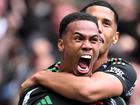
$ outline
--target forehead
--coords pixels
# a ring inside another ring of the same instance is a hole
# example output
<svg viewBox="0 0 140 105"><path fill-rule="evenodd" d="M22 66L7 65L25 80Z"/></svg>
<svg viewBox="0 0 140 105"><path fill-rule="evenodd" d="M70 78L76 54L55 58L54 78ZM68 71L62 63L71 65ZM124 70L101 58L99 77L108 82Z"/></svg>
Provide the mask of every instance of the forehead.
<svg viewBox="0 0 140 105"><path fill-rule="evenodd" d="M87 8L86 12L93 15L93 16L97 17L97 19L101 18L102 19L107 19L111 21L114 21L115 23L115 16L114 12L110 9L106 7L102 6L94 6L96 5L92 6L88 8Z"/></svg>
<svg viewBox="0 0 140 105"><path fill-rule="evenodd" d="M94 22L86 20L80 20L72 22L67 26L67 31L77 31L89 33L97 33L98 32L98 28L96 24Z"/></svg>

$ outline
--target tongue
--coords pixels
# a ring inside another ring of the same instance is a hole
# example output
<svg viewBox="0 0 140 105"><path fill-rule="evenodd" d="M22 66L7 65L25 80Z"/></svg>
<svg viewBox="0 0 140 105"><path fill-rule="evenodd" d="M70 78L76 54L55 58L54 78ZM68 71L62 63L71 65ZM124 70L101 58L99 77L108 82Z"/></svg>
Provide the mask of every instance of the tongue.
<svg viewBox="0 0 140 105"><path fill-rule="evenodd" d="M84 61L80 61L82 62L79 62L76 70L78 70L75 72L79 75L85 75L89 73L90 71L88 63Z"/></svg>
<svg viewBox="0 0 140 105"><path fill-rule="evenodd" d="M89 65L85 62L79 62L79 66L84 69L86 69L88 66Z"/></svg>
<svg viewBox="0 0 140 105"><path fill-rule="evenodd" d="M87 76L90 71L89 66L89 61L88 61L85 59L80 59L77 66L77 70L76 68L75 71L74 71L76 75L86 75L87 73Z"/></svg>

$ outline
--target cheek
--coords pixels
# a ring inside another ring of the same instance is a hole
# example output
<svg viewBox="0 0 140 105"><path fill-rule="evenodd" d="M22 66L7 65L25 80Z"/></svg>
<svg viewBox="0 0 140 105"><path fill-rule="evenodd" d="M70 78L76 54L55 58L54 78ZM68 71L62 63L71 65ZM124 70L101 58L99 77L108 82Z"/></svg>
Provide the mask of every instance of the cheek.
<svg viewBox="0 0 140 105"><path fill-rule="evenodd" d="M104 39L106 44L110 44L112 42L113 36L113 31L109 30L106 30L104 33Z"/></svg>
<svg viewBox="0 0 140 105"><path fill-rule="evenodd" d="M64 50L64 54L62 55L64 55L64 59L68 59L67 60L72 63L73 62L74 62L78 54L78 51L76 49L69 47L68 47Z"/></svg>
<svg viewBox="0 0 140 105"><path fill-rule="evenodd" d="M99 52L99 51L101 47L99 44L97 47L96 45L93 49L93 55L94 55L98 56Z"/></svg>
<svg viewBox="0 0 140 105"><path fill-rule="evenodd" d="M66 54L67 53L71 55L73 55L78 52L78 48L80 48L76 45L78 44L70 44L66 45L64 50Z"/></svg>
<svg viewBox="0 0 140 105"><path fill-rule="evenodd" d="M79 49L80 51L81 45L83 43L76 43L74 40L70 39L72 40L69 39L64 43L65 47L65 51L68 53L75 55L77 52L78 54Z"/></svg>
<svg viewBox="0 0 140 105"><path fill-rule="evenodd" d="M67 44L66 48L71 51L74 51L80 48L81 44L82 43L77 43L73 41L71 41L71 42Z"/></svg>

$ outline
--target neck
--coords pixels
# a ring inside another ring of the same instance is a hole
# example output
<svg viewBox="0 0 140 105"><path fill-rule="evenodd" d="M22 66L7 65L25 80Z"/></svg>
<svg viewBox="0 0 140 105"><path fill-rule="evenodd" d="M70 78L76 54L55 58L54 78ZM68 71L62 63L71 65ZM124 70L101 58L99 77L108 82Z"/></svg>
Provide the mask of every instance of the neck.
<svg viewBox="0 0 140 105"><path fill-rule="evenodd" d="M63 58L61 61L60 68L60 72L71 72L73 70L70 66L69 68L69 65L65 63L67 62L64 62Z"/></svg>
<svg viewBox="0 0 140 105"><path fill-rule="evenodd" d="M93 71L94 71L99 68L102 64L106 63L108 59L108 55L107 57L108 54L106 53L104 54L99 56L97 61L95 63L93 67Z"/></svg>

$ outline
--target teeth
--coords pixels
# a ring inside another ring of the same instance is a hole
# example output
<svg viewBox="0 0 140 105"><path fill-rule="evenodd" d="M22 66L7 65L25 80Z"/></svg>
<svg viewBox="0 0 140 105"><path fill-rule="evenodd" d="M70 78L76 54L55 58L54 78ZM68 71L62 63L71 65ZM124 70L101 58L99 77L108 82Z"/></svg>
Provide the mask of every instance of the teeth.
<svg viewBox="0 0 140 105"><path fill-rule="evenodd" d="M79 66L78 65L78 69L82 71L87 71L88 69L88 67L84 69Z"/></svg>
<svg viewBox="0 0 140 105"><path fill-rule="evenodd" d="M89 55L83 55L81 56L82 58L91 59L91 56Z"/></svg>

